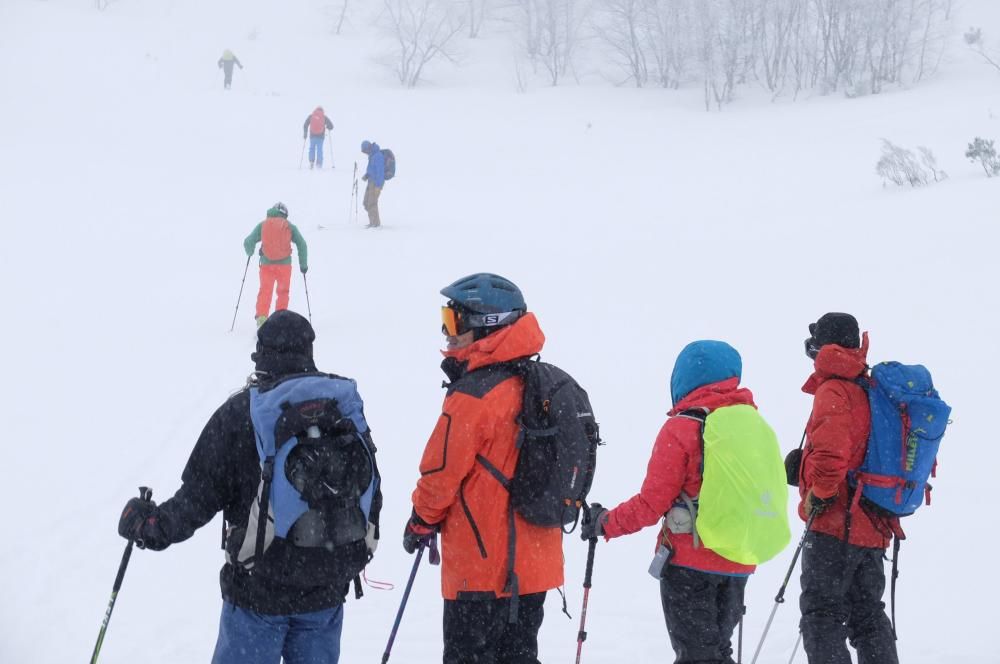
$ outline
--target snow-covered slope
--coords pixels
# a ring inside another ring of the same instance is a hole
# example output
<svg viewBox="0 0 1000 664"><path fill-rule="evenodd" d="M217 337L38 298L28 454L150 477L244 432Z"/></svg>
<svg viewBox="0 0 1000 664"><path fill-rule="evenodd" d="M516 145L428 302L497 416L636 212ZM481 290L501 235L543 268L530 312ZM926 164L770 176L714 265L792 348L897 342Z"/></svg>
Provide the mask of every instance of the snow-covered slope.
<svg viewBox="0 0 1000 664"><path fill-rule="evenodd" d="M998 462L991 381L998 363L996 187L961 156L973 135L1000 136L1000 76L969 58L958 34L940 76L915 89L861 99L817 98L792 104L739 103L721 113L703 113L697 92L575 87L515 93L509 81L482 82L481 72L503 70L498 43L473 44L467 70L440 73L425 89L401 90L373 60L379 43L360 21L342 38L332 37L320 3L121 1L101 15L88 2L8 0L0 4L0 184L6 252L0 266L6 301L0 345L5 351L4 545L0 551L0 662L60 662L84 659L92 648L124 542L114 532L120 508L140 483L152 486L159 500L171 495L201 425L252 368L254 270L248 276L234 334L228 331L245 262L241 241L273 201L283 200L309 241L311 301L320 368L357 378L382 456L386 500L383 542L369 575L398 585L348 605L344 662L374 661L382 651L411 561L398 546L420 453L440 407L438 289L463 274L489 269L520 284L548 336L545 358L570 370L590 392L607 441L592 497L608 505L637 491L653 438L668 408L668 374L679 348L695 338L723 338L744 354L745 379L787 450L797 444L810 403L798 389L810 369L801 351L807 323L829 309L853 311L872 335L872 358L926 363L954 409L932 507L907 525L898 606L901 659L909 664L1000 662L992 643L995 532L989 496ZM214 644L218 613L219 520L180 547L134 555L102 655L105 662L206 662ZM589 662L664 661L669 649L655 585L646 574L654 537L651 532L600 545L584 656ZM349 221L351 166L365 137L395 150L400 173L382 195L384 231L365 231ZM873 172L880 137L933 149L951 179L922 191L884 190ZM395 656L420 662L440 660L440 601L435 570L420 573ZM319 103L333 117L335 171L299 171L301 121ZM755 645L792 550L755 574L749 587L746 641ZM578 625L560 616L554 593L541 637L543 661L569 660ZM760 661L786 662L797 634L794 581ZM585 545L567 537L567 590L573 615L578 612ZM1000 15L992 0L968 1L961 20L1000 34ZM225 94L214 61L231 47L246 65ZM302 282L296 275L291 307L306 311Z"/></svg>

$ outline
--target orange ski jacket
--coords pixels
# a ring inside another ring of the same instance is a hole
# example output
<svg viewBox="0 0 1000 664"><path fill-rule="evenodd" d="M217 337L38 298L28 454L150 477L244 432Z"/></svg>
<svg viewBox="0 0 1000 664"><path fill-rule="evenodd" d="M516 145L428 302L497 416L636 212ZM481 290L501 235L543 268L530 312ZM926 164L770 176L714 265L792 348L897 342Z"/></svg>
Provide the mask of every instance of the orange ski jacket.
<svg viewBox="0 0 1000 664"><path fill-rule="evenodd" d="M522 406L523 379L506 372L490 372L490 365L530 356L540 351L545 339L534 315L529 312L512 325L457 351L446 351L443 366L452 379L441 414L425 448L420 467L421 476L411 497L416 514L428 524L440 524L442 539L442 592L445 600L509 597L508 570L510 536L509 511L510 498L505 488L476 459L481 454L507 477L513 476L518 457L517 439L519 428L515 420ZM544 528L531 525L515 513L515 570L520 595L543 592L563 585L562 531L558 528Z"/></svg>

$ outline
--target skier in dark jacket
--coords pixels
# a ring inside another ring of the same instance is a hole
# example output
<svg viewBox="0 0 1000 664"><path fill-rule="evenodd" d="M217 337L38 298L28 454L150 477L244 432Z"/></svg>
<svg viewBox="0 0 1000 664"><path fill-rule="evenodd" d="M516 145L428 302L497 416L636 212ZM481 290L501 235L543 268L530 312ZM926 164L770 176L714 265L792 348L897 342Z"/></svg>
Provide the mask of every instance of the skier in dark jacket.
<svg viewBox="0 0 1000 664"><path fill-rule="evenodd" d="M227 49L220 58L218 62L218 67L224 70L224 89L230 89L232 81L233 69L234 65L238 66L242 70L243 66L235 55L231 51Z"/></svg>
<svg viewBox="0 0 1000 664"><path fill-rule="evenodd" d="M224 604L213 664L278 664L284 656L285 664L336 664L339 657L344 602L351 577L339 578L324 549L295 546L290 539L274 538L259 561L260 572L230 562L242 544L241 525L246 529L262 475L251 411L251 387L257 387L261 393L285 377L302 374L320 376L313 361L312 344L315 336L309 321L290 310L276 311L259 330L254 370L246 388L233 395L212 415L200 436L182 474L182 485L173 497L159 505L134 497L123 510L118 529L123 538L134 538L138 547L159 551L190 537L222 510L227 528L227 561L220 574ZM366 537L355 546L362 560L371 556L377 545L381 493L376 487L371 504ZM361 432L370 445L368 428Z"/></svg>
<svg viewBox="0 0 1000 664"><path fill-rule="evenodd" d="M864 459L871 425L871 412L866 392L856 381L867 373L868 334L860 335L856 318L846 313L828 313L809 326L810 338L806 340L806 352L814 364L814 371L802 389L814 398L798 475L798 483L801 499L799 514L803 520L816 513L803 545L800 601L802 641L810 664L850 664L851 658L846 641L850 641L861 664L898 664L895 638L882 598L885 588L884 553L893 536L902 537L898 518L884 518L852 505L853 493L847 479L849 472L860 467Z"/></svg>

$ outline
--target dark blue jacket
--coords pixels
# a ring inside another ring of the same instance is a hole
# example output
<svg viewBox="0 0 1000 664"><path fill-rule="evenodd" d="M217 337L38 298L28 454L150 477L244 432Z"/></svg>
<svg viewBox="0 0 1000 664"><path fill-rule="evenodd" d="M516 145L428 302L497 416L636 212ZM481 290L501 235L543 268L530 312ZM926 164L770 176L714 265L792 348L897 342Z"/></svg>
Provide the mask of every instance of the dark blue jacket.
<svg viewBox="0 0 1000 664"><path fill-rule="evenodd" d="M368 156L368 163L366 173L369 182L380 188L384 186L385 180L385 160L381 150L378 144L373 142L371 145L371 151Z"/></svg>

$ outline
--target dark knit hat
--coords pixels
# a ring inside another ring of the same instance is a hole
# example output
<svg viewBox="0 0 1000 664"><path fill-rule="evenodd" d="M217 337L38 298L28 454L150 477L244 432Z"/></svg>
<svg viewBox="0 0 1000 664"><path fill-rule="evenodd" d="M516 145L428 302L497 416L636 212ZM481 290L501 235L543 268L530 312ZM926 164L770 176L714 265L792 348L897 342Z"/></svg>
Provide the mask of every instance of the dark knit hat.
<svg viewBox="0 0 1000 664"><path fill-rule="evenodd" d="M313 342L315 338L314 330L307 319L290 310L281 310L273 313L258 330L256 351L251 356L258 369L272 373L289 373L295 371L308 371L315 370L313 363Z"/></svg>
<svg viewBox="0 0 1000 664"><path fill-rule="evenodd" d="M809 330L817 348L830 344L834 344L846 348L860 348L861 342L858 322L852 315L845 313L831 312L825 314L816 322L809 325Z"/></svg>

